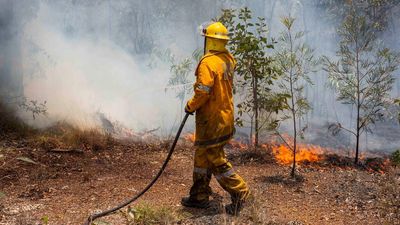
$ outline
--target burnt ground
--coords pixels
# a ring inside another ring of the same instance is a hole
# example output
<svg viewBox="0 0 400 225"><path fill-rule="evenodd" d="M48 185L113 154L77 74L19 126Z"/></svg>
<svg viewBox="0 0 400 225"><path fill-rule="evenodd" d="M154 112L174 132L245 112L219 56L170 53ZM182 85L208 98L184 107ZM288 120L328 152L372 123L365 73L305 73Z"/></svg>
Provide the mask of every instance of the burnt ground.
<svg viewBox="0 0 400 225"><path fill-rule="evenodd" d="M400 224L400 168L391 168L385 173L372 172L361 169L320 164L300 165L298 171L301 176L294 180L288 178L289 168L275 163L268 155L260 157L233 150L228 153L240 175L246 179L250 186L253 194L240 217L229 217L217 207L222 203L228 203L228 195L221 189L213 178L212 183L215 207L205 210L185 209L180 204L181 197L187 195L191 182L193 148L182 140L165 172L155 186L131 207L144 204L150 207L167 207L174 216L166 217L153 223L178 224ZM137 193L150 181L161 165L167 152L167 144L162 142L144 143L114 142L108 149L94 151L50 152L38 147L29 139L2 137L0 141L0 224L82 224L90 213L111 207ZM96 224L133 224L125 210L102 219Z"/></svg>

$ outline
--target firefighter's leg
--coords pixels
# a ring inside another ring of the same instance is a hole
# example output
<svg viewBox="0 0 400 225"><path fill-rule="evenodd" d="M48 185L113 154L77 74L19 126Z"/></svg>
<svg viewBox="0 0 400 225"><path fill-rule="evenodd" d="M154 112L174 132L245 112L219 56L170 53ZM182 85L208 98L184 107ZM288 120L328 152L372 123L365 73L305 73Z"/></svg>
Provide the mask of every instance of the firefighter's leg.
<svg viewBox="0 0 400 225"><path fill-rule="evenodd" d="M209 166L207 158L207 149L203 148L197 148L195 152L194 160L193 179L193 185L190 190L190 199L203 202L209 200L209 197L212 193L211 187L209 186L212 174L210 168L209 170Z"/></svg>
<svg viewBox="0 0 400 225"><path fill-rule="evenodd" d="M225 154L222 145L217 147L207 149L207 159L209 163L213 173L219 183L223 188L225 190L231 195L233 203L239 201L244 201L248 197L249 193L249 189L247 185L243 179L233 170L232 165L228 161Z"/></svg>

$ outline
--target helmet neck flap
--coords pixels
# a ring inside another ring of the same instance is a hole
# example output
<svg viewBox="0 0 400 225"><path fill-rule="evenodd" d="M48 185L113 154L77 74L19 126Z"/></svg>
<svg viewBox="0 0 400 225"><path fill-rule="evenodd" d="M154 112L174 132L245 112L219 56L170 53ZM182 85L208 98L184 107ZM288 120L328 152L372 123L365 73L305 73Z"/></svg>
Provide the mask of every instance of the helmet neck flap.
<svg viewBox="0 0 400 225"><path fill-rule="evenodd" d="M207 53L210 51L215 51L222 52L227 51L225 47L227 43L227 40L211 38L207 37L205 37L205 44L204 49L205 47L205 53Z"/></svg>

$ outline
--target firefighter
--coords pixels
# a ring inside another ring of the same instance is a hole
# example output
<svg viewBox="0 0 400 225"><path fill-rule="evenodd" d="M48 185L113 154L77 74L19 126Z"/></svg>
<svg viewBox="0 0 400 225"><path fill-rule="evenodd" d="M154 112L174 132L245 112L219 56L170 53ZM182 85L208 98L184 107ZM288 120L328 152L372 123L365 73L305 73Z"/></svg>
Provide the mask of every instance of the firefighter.
<svg viewBox="0 0 400 225"><path fill-rule="evenodd" d="M221 22L216 22L208 25L202 30L202 35L205 36L205 54L200 61L195 72L196 77L196 81L194 85L194 96L186 103L185 112L192 114L196 112L195 119L196 123L195 138L195 144L196 148L194 158L193 185L190 190L190 196L182 199L181 204L186 207L205 208L209 207L209 198L212 193L210 186L209 186L212 174L221 186L225 190L230 194L232 203L225 206L226 213L237 216L250 192L244 180L233 170L232 166L228 161L223 149L225 144L233 137L235 129L234 124L233 81L234 70L236 62L233 56L227 51L225 47L229 39L226 27Z"/></svg>

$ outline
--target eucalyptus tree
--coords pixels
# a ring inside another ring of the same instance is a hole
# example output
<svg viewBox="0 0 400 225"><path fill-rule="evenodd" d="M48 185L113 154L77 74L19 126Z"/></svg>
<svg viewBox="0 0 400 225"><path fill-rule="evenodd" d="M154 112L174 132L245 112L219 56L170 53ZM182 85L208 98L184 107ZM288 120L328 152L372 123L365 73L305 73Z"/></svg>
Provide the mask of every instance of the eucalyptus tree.
<svg viewBox="0 0 400 225"><path fill-rule="evenodd" d="M324 56L324 68L328 73L328 78L330 84L338 94L337 100L344 104L353 105L356 109L356 124L354 128L344 126L339 122L329 125L334 135L343 130L355 136L356 141L355 152L355 164L359 162L360 136L365 132L372 132L372 125L378 120L383 119L383 112L390 103L389 94L395 80L392 74L397 70L399 63L399 55L387 48L383 47L376 35L376 30L374 26L361 12L351 9L338 30L338 33L341 39L337 53L338 61L334 61Z"/></svg>
<svg viewBox="0 0 400 225"><path fill-rule="evenodd" d="M246 116L251 117L250 126L250 137L252 140L254 131L254 148L257 149L260 131L264 128L276 127L277 123L271 115L282 109L283 105L282 103L284 98L271 90L274 82L279 76L279 70L273 66L273 58L267 52L274 47L274 40L267 40L268 31L266 23L264 18L258 17L255 21L252 17L251 11L247 8L243 8L236 10L223 10L223 14L219 19L229 30L231 39L228 45L229 50L234 56L237 62L235 71L237 75L235 87L235 92L240 93L241 99L237 105L239 117L235 120L239 126L244 126Z"/></svg>
<svg viewBox="0 0 400 225"><path fill-rule="evenodd" d="M309 103L304 94L304 90L305 84L312 84L309 74L315 71L319 62L314 55L314 50L304 43L304 32L294 32L294 25L295 20L293 17L287 16L289 17L283 17L281 21L285 28L280 37L279 40L275 58L278 68L282 71L282 75L279 80L278 86L282 93L287 99L284 103L285 109L282 114L281 120L291 119L293 126L293 137L292 144L290 144L277 132L277 133L293 152L293 158L291 176L295 177L296 159L296 154L298 147L297 143L299 135L299 129L304 130L306 129L299 127L301 117L307 113L311 108Z"/></svg>

